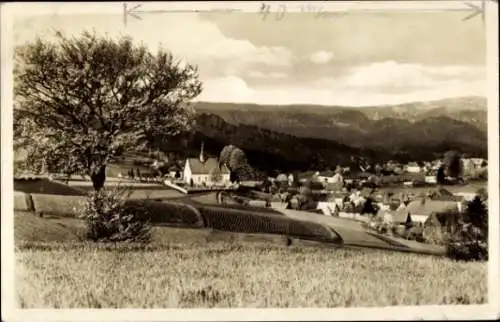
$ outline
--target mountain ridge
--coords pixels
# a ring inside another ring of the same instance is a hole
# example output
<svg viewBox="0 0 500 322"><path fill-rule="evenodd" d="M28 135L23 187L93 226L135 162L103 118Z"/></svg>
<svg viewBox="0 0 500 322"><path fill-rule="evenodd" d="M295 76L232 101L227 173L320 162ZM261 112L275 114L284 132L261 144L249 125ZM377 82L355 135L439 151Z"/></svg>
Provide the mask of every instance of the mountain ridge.
<svg viewBox="0 0 500 322"><path fill-rule="evenodd" d="M440 141L439 135L467 145L487 146L487 122L486 99L479 97L468 97L419 103L411 103L381 107L374 107L354 108L333 106L319 108L313 105L269 106L251 104L213 103L206 103L200 102L195 105L195 110L199 113L210 113L223 118L227 123L235 125L253 125L261 128L302 138L312 138L332 140L349 146L361 148L379 149L381 145L390 145L397 148L404 148L406 143L396 137L403 135L408 141L424 136L428 136L431 132L439 136L431 141ZM439 132L431 131L430 126L436 126L441 128Z"/></svg>

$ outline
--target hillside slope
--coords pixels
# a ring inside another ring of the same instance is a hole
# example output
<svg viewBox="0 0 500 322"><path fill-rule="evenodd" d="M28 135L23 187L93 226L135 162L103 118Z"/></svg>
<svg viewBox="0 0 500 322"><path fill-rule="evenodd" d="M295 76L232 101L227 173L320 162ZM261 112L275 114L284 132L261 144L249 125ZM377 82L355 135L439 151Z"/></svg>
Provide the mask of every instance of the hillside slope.
<svg viewBox="0 0 500 322"><path fill-rule="evenodd" d="M198 102L195 108L199 114L211 114L219 116L232 125L247 126L249 125L276 132L303 138L313 138L334 141L354 148L376 150L385 153L392 153L396 150L403 153L413 153L424 148L432 150L436 153L451 148L457 148L466 153L476 155L485 155L487 143L486 124L486 101L481 98L468 98L406 104L391 106L352 108L335 106L294 105L290 106L269 106L246 104L212 103Z"/></svg>

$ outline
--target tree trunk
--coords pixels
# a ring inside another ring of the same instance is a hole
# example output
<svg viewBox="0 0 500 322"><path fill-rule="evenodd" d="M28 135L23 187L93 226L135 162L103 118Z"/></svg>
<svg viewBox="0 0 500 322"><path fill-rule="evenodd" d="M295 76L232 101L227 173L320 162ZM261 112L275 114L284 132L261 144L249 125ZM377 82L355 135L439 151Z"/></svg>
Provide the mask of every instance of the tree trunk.
<svg viewBox="0 0 500 322"><path fill-rule="evenodd" d="M91 174L91 178L94 189L97 191L101 190L104 186L104 185L106 178L106 166L104 165L97 169L97 171Z"/></svg>

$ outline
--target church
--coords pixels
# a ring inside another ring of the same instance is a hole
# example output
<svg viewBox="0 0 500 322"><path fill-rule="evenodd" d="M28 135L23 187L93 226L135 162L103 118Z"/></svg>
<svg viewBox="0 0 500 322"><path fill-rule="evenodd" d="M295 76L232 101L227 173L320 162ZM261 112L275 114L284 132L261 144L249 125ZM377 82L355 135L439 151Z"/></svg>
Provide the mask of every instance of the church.
<svg viewBox="0 0 500 322"><path fill-rule="evenodd" d="M206 158L204 152L204 146L202 142L200 154L198 158L188 158L186 161L183 172L183 178L185 183L189 185L205 185L210 186L218 184L225 184L230 182L230 171L225 165L221 165L220 170L219 167L217 158Z"/></svg>

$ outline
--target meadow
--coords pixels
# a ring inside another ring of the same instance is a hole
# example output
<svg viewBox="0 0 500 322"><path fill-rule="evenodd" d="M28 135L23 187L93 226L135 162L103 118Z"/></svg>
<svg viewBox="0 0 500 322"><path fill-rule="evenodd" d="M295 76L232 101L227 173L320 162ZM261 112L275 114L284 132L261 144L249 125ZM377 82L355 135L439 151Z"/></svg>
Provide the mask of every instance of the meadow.
<svg viewBox="0 0 500 322"><path fill-rule="evenodd" d="M215 235L200 229L182 229L154 227L152 243L148 246L92 244L80 240L84 222L69 218L51 220L28 214L15 214L16 268L16 287L19 303L23 308L176 308L247 307L251 308L274 307L343 307L439 304L477 304L486 302L487 286L487 263L461 263L437 257L368 249L348 249L302 244L287 246L279 242L279 236L262 236L256 238L243 234L219 233Z"/></svg>

